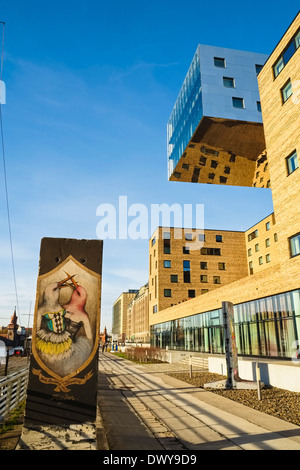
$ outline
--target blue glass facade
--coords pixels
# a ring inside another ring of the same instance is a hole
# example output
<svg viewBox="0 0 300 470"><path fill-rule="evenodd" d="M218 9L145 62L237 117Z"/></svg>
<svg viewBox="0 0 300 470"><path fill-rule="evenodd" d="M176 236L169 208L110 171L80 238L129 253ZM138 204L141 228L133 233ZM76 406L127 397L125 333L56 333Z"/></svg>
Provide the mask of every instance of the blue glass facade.
<svg viewBox="0 0 300 470"><path fill-rule="evenodd" d="M295 344L300 340L300 289L239 304L234 306L234 315L237 346L239 355L269 357L292 358L295 350ZM151 344L156 347L207 353L225 354L222 309L218 309L151 326Z"/></svg>
<svg viewBox="0 0 300 470"><path fill-rule="evenodd" d="M198 47L191 64L168 122L167 129L169 176L171 175L195 131L203 115L201 84L200 71L200 62L199 47Z"/></svg>

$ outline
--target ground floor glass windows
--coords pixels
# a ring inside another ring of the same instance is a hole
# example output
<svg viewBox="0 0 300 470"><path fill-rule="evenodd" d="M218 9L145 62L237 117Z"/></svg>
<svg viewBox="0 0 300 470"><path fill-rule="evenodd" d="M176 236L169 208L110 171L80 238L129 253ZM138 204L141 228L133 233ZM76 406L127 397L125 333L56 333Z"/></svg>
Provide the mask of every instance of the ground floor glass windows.
<svg viewBox="0 0 300 470"><path fill-rule="evenodd" d="M300 339L300 290L293 291L243 303L234 306L234 312L235 326L238 354L253 356L293 358L294 344ZM225 354L222 311L219 309L151 326L151 342L154 347L194 351L205 353Z"/></svg>

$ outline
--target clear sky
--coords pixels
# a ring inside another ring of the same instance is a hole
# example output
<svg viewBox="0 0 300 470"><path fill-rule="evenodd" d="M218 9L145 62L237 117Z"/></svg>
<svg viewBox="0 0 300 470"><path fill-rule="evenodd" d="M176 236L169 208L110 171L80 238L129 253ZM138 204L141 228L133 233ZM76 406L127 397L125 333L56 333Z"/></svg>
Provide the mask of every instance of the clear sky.
<svg viewBox="0 0 300 470"><path fill-rule="evenodd" d="M198 43L270 54L298 12L298 2L291 0L285 9L281 2L265 1L204 2L200 0L153 0L149 2L133 0L104 2L100 0L53 0L49 2L38 0L0 0L0 21L5 21L3 79L6 84L6 104L2 106L7 177L18 301L16 299L10 252L2 157L0 170L0 325L6 325L18 303L19 323L27 327L29 310L33 313L41 237L97 238L97 207L102 204L113 204L118 211L119 196L127 196L129 206L136 202L149 207L155 203L203 204L205 228L245 230L273 211L271 191L267 189L243 188L167 182L166 125ZM111 328L112 304L123 291L140 288L148 279L148 240L110 240L104 242L101 328Z"/></svg>

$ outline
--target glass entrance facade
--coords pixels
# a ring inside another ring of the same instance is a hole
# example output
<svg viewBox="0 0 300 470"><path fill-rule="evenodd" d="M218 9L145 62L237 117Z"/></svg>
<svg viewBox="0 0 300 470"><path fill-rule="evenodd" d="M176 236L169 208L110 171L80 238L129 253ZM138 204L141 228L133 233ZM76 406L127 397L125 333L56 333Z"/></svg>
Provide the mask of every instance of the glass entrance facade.
<svg viewBox="0 0 300 470"><path fill-rule="evenodd" d="M300 289L235 305L234 310L235 329L238 351L238 355L269 357L292 358L300 335ZM151 344L156 347L199 352L206 353L225 354L222 311L219 309L151 326Z"/></svg>

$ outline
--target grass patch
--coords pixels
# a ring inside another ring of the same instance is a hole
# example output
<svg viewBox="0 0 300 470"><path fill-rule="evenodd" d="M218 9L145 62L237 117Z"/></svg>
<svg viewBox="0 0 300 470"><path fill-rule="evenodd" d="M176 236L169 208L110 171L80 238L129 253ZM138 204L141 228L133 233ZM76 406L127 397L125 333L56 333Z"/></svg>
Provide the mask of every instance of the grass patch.
<svg viewBox="0 0 300 470"><path fill-rule="evenodd" d="M4 422L0 423L0 434L3 434L11 430L17 425L22 423L23 422L25 407L25 400L24 400L13 410L12 410L7 418Z"/></svg>

